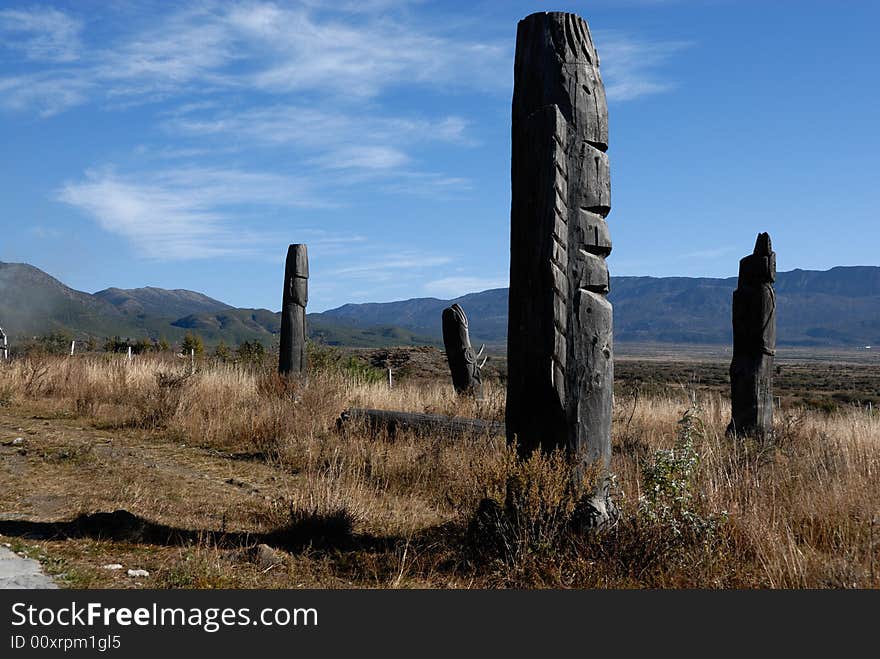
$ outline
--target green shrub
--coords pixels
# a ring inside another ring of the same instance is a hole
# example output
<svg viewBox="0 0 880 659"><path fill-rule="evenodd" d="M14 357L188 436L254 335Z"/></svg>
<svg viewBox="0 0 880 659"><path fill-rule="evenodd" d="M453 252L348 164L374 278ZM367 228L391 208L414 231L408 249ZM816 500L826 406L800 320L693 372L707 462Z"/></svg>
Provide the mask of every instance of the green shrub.
<svg viewBox="0 0 880 659"><path fill-rule="evenodd" d="M651 459L643 463L641 472L642 494L639 500L638 513L641 522L658 529L661 534L672 542L708 539L726 519L726 511L719 514L702 514L702 498L695 494L697 472L701 458L695 446L695 441L703 436L704 428L696 407L687 410L678 423L678 431L674 448L656 450Z"/></svg>
<svg viewBox="0 0 880 659"><path fill-rule="evenodd" d="M184 355L189 355L192 350L197 357L204 353L204 343L202 338L200 335L187 332L183 340L181 347Z"/></svg>
<svg viewBox="0 0 880 659"><path fill-rule="evenodd" d="M384 380L385 374L381 371L363 362L353 355L347 355L336 347L313 343L309 341L307 345L309 370L315 373L337 373L347 377L356 382L369 383L377 383Z"/></svg>

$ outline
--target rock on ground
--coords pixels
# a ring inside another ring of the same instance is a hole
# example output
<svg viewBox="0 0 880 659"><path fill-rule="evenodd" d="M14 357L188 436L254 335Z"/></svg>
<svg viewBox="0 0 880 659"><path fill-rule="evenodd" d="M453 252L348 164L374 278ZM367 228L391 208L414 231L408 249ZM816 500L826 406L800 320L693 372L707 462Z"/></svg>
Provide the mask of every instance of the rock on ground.
<svg viewBox="0 0 880 659"><path fill-rule="evenodd" d="M51 579L42 572L39 562L31 559L21 557L8 549L0 546L0 589L54 589L59 588Z"/></svg>

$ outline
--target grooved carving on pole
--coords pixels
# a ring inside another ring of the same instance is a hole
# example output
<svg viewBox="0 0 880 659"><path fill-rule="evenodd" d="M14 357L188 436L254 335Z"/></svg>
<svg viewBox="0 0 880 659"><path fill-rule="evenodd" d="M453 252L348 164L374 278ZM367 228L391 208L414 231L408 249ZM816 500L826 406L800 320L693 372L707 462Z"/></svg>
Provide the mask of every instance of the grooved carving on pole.
<svg viewBox="0 0 880 659"><path fill-rule="evenodd" d="M308 298L308 259L306 244L290 244L288 251L285 268L279 351L279 372L283 375L296 375L305 379L307 364L307 342L306 309Z"/></svg>
<svg viewBox="0 0 880 659"><path fill-rule="evenodd" d="M515 442L521 455L564 447L574 460L578 477L597 467L606 473L610 463L613 374L612 347L612 308L606 297L609 290L609 275L605 260L612 248L606 218L610 211L607 108L598 57L586 22L572 13L534 13L518 23L512 110L512 156L511 251L508 344L508 392L506 418L508 441ZM603 524L615 513L603 484L590 500L594 524Z"/></svg>
<svg viewBox="0 0 880 659"><path fill-rule="evenodd" d="M733 355L730 367L732 419L727 429L728 434L770 437L773 424L773 396L772 391L773 365L776 348L776 300L773 285L776 274L776 256L768 233L760 233L757 238L753 253L740 260L737 289L733 292L732 309L733 339Z"/></svg>
<svg viewBox="0 0 880 659"><path fill-rule="evenodd" d="M482 353L482 348L479 355L475 353L470 341L467 317L462 307L456 303L442 311L442 331L446 354L455 390L458 394L469 395L477 399L483 399L481 368L478 360Z"/></svg>

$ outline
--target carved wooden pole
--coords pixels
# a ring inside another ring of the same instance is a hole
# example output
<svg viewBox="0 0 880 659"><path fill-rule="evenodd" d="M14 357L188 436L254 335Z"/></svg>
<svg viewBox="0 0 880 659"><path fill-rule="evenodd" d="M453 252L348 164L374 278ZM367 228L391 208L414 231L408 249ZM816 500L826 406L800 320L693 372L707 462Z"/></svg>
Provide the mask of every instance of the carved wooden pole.
<svg viewBox="0 0 880 659"><path fill-rule="evenodd" d="M475 354L470 342L467 317L462 307L456 303L444 310L442 314L442 330L445 348L455 391L459 394L470 395L478 399L483 399L481 372L481 366L477 361L482 352L482 347L480 354Z"/></svg>
<svg viewBox="0 0 880 659"><path fill-rule="evenodd" d="M775 292L773 286L776 274L776 256L768 233L760 233L757 238L753 254L740 260L737 290L733 292L732 311L733 337L733 355L730 367L732 419L727 429L728 434L768 437L772 434L773 418L773 397L772 392L773 364L776 345Z"/></svg>
<svg viewBox="0 0 880 659"><path fill-rule="evenodd" d="M605 218L610 210L607 107L598 58L586 21L571 13L534 13L519 22L515 58L515 80L512 108L512 162L511 247L508 350L507 436L524 457L539 448L548 451L564 446L574 459L579 480L593 467L606 473L610 463L613 374L612 351L612 308L606 297L609 290L609 275L605 260L612 248ZM615 515L604 484L590 499L590 524L602 525Z"/></svg>
<svg viewBox="0 0 880 659"><path fill-rule="evenodd" d="M307 364L307 346L306 309L308 297L308 263L307 248L305 244L290 244L287 255L284 281L279 358L279 373L283 375L296 375L305 379Z"/></svg>

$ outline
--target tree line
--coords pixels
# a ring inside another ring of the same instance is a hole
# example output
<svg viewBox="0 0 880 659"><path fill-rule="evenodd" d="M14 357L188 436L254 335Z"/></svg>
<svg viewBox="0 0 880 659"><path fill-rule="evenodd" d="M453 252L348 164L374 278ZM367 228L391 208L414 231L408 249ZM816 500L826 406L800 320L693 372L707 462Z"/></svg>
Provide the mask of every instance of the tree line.
<svg viewBox="0 0 880 659"><path fill-rule="evenodd" d="M18 342L10 347L13 355L23 355L50 354L61 355L70 354L71 344L75 341L75 353L128 353L130 347L133 355L172 353L192 354L199 357L211 356L225 362L261 362L267 355L269 350L258 340L240 342L237 346L230 346L221 340L209 351L203 338L197 333L187 332L179 344L173 344L164 337L155 338L143 337L134 339L117 335L103 339L92 336L82 339L76 339L72 336L63 332L55 332L45 335L32 337Z"/></svg>

